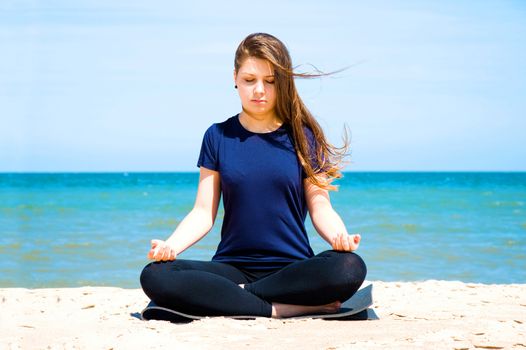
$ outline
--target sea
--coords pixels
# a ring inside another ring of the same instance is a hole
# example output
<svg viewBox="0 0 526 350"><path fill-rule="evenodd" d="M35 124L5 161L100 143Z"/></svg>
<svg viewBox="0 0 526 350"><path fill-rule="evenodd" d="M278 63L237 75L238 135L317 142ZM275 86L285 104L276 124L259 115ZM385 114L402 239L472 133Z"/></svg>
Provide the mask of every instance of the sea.
<svg viewBox="0 0 526 350"><path fill-rule="evenodd" d="M161 173L0 173L0 287L44 288L50 287L108 286L138 289L140 272L148 262L147 255L151 238L166 239L193 207L199 176L197 172ZM340 188L330 194L333 207L345 223L349 233L361 233L362 241L358 251L368 266L367 280L397 281L454 280L472 283L499 284L526 283L526 172L349 172L334 183ZM210 260L219 242L223 212L221 204L214 228L202 240L179 256L185 259ZM317 233L307 217L306 226L315 254L331 248Z"/></svg>

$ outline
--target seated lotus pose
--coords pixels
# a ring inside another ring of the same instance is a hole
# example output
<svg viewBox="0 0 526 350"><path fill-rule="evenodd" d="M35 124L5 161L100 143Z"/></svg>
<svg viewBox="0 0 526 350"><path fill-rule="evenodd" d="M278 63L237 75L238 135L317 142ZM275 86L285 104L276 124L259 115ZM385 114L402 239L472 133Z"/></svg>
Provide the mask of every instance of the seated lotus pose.
<svg viewBox="0 0 526 350"><path fill-rule="evenodd" d="M294 77L317 77L325 74L294 73L288 50L280 40L270 34L254 33L245 38L239 45L235 54L234 80L242 105L241 112L209 127L205 132L197 164L200 174L195 205L167 240L152 239L148 258L154 260L143 269L140 278L141 286L148 297L158 305L196 316L239 316L288 317L316 313L333 313L359 289L366 276L366 265L354 251L359 247L360 234L348 234L344 224L331 205L329 191L335 189L331 181L342 176L340 170L348 145L337 148L328 143L320 126L301 100L294 84ZM178 259L178 255L205 236L213 227L221 196L223 197L224 215L220 242L211 261ZM332 249L314 255L304 224L308 212L317 232L330 244Z"/></svg>

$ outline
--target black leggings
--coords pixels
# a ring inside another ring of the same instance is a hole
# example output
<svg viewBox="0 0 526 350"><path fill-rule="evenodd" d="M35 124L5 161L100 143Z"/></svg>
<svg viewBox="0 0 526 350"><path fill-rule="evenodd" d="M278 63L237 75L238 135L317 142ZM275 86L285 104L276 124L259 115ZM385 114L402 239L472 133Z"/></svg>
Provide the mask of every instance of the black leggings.
<svg viewBox="0 0 526 350"><path fill-rule="evenodd" d="M241 315L270 317L272 312L271 302L300 305L322 305L337 301L343 302L351 297L363 283L366 275L366 265L358 255L350 252L331 251L323 252L311 258L295 262L277 270L267 271L257 271L247 270L225 263L210 261L180 260L150 263L143 270L140 277L141 285L146 295L158 305L174 309L181 312L201 316L226 316ZM237 284L245 284L244 289L240 288Z"/></svg>

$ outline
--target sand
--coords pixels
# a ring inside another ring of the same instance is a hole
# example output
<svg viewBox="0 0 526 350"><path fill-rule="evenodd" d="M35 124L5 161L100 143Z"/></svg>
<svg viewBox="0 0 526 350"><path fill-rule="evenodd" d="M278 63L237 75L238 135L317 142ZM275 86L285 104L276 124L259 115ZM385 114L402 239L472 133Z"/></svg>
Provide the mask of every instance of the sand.
<svg viewBox="0 0 526 350"><path fill-rule="evenodd" d="M381 320L373 321L343 321L266 319L246 320L235 320L224 318L211 318L184 324L173 324L162 321L141 321L138 317L148 300L140 289L126 289L106 287L91 287L51 289L28 289L12 288L0 289L0 301L2 308L0 315L0 349L246 349L487 349L526 349L526 284L495 285L469 284L454 281L394 282L368 281L364 284L373 283L374 310Z"/></svg>

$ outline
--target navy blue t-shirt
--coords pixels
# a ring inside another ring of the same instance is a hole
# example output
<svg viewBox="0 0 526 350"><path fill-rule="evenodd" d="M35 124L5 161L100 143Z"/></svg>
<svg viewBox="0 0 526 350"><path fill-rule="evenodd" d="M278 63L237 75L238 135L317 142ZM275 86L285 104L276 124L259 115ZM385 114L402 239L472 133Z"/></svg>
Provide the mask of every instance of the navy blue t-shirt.
<svg viewBox="0 0 526 350"><path fill-rule="evenodd" d="M207 129L204 136L197 166L202 166L220 173L224 210L224 217L221 232L221 240L212 260L234 264L247 269L268 269L281 267L295 261L305 259L314 255L310 246L304 223L308 211L304 193L303 180L306 176L297 156L290 127L284 124L278 129L269 133L254 133L244 129L236 115L221 123L216 123Z"/></svg>

